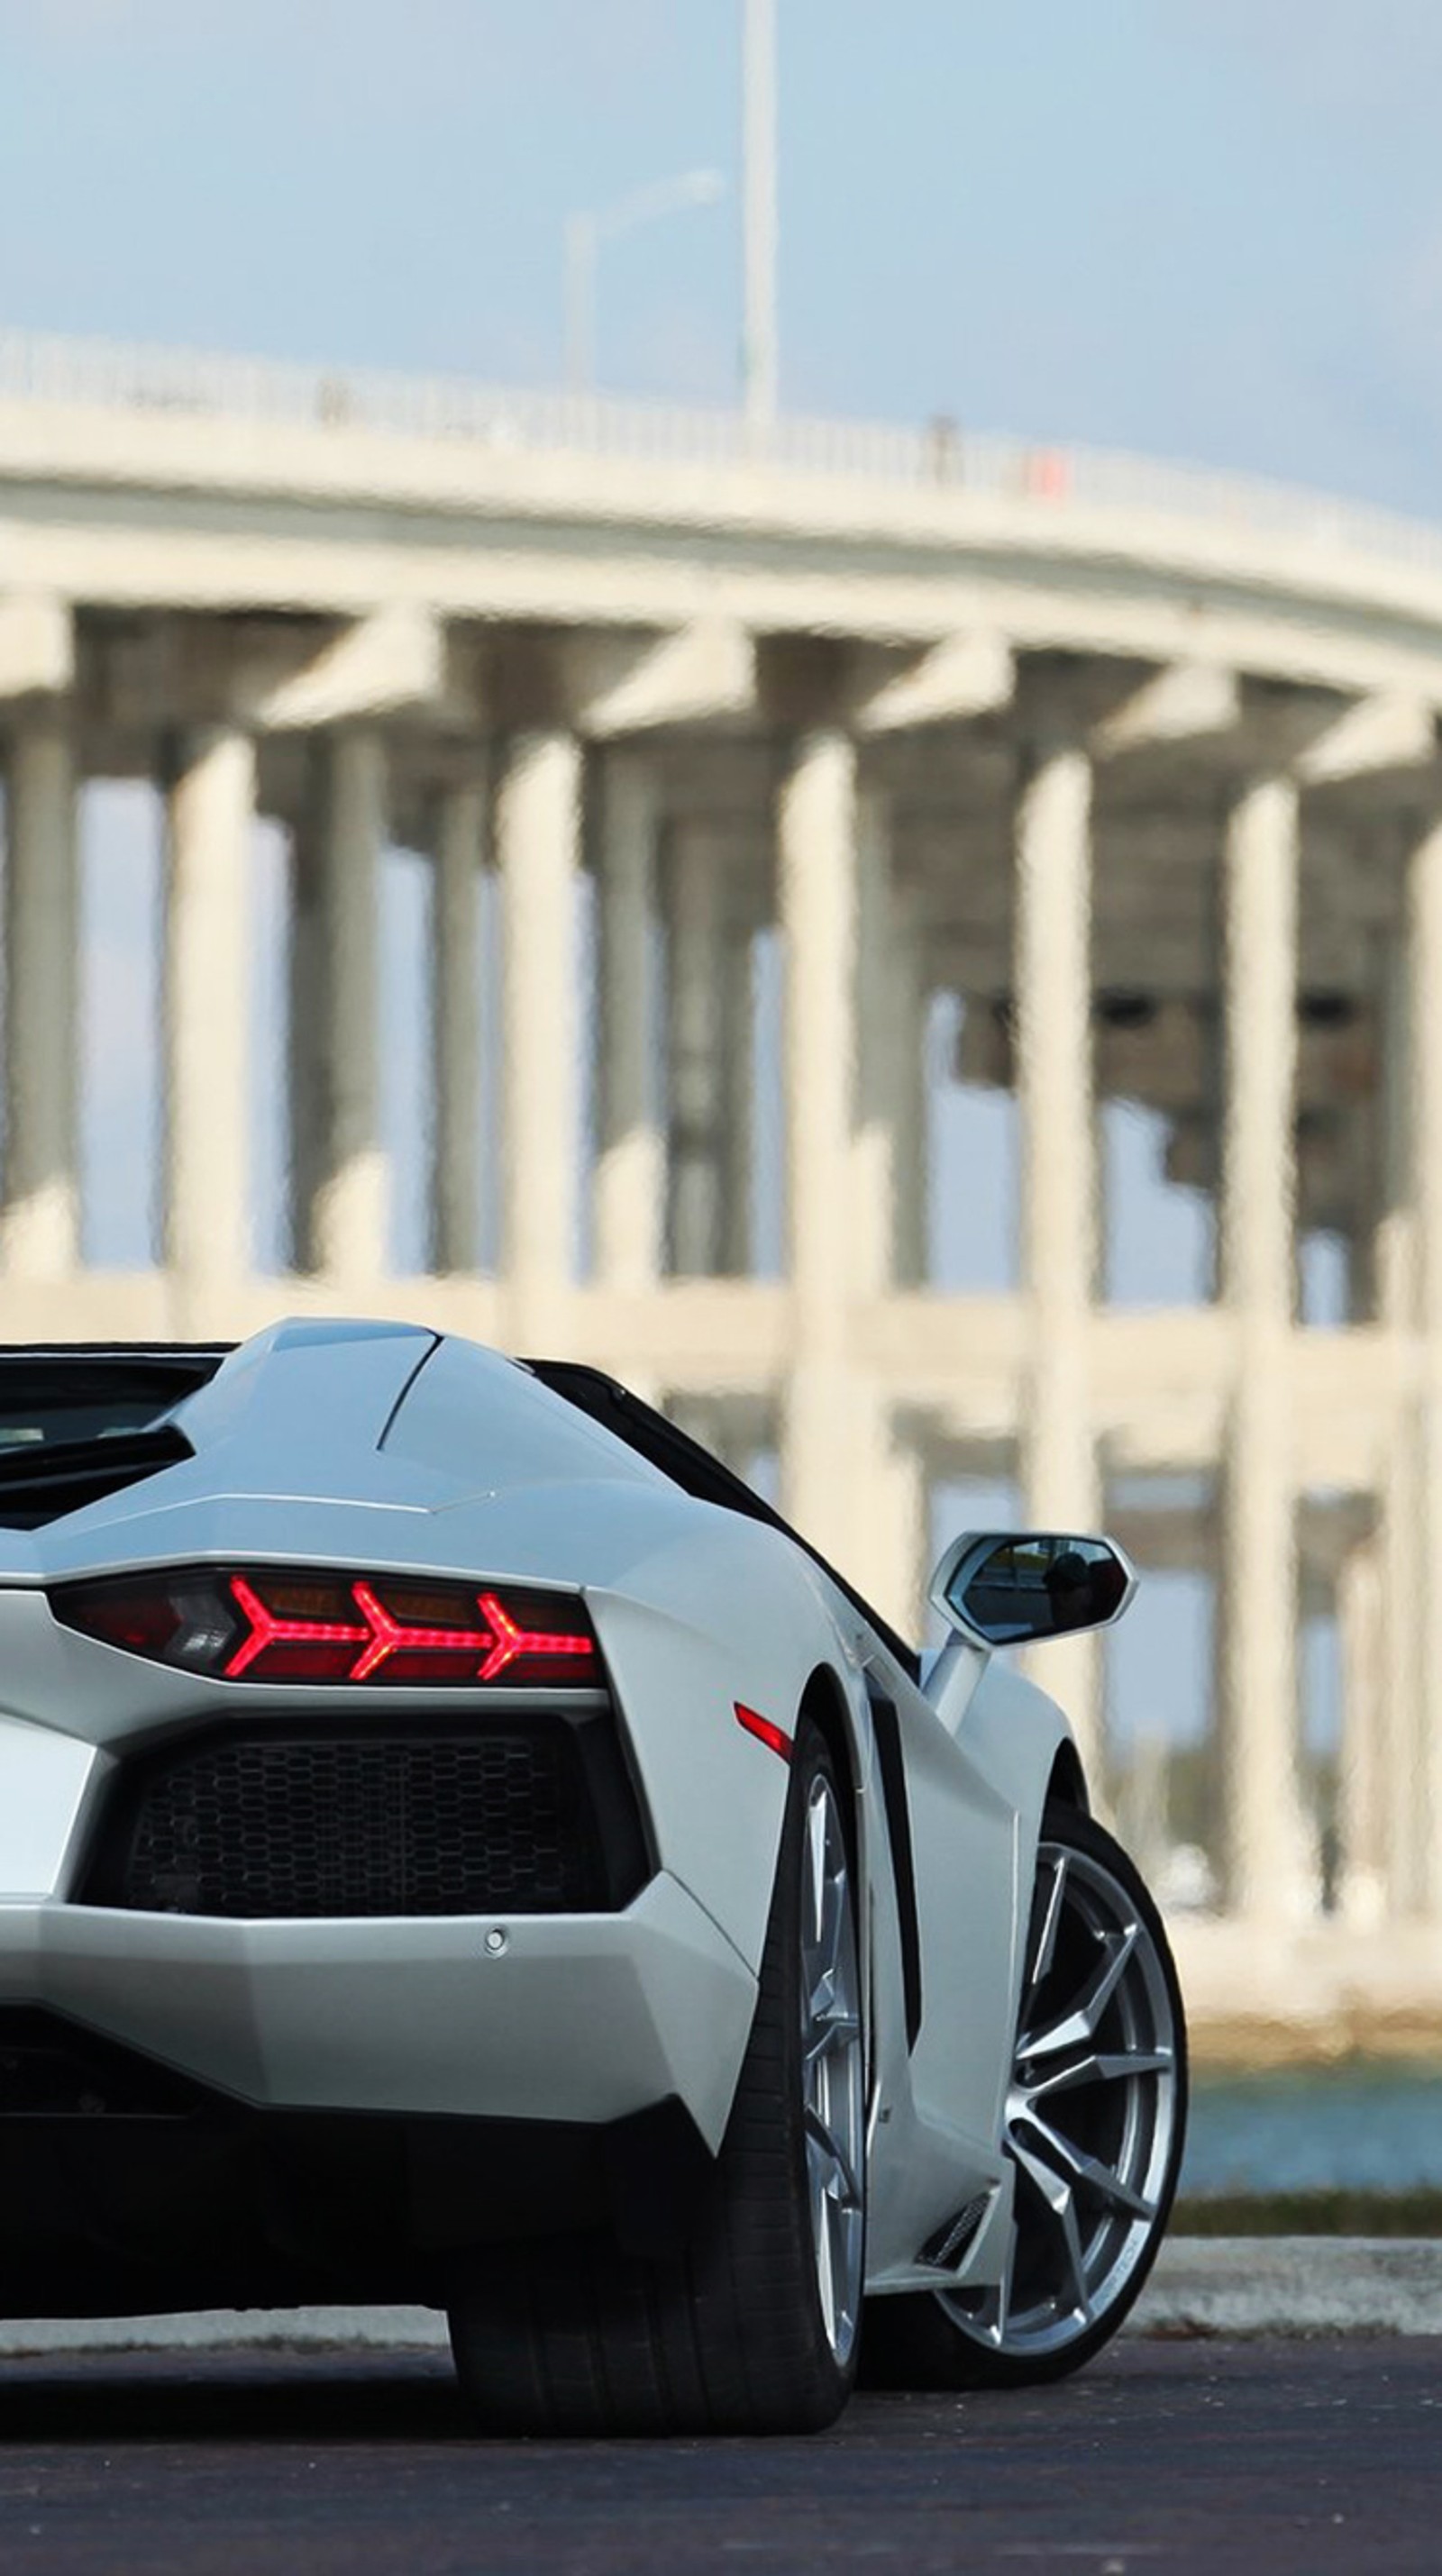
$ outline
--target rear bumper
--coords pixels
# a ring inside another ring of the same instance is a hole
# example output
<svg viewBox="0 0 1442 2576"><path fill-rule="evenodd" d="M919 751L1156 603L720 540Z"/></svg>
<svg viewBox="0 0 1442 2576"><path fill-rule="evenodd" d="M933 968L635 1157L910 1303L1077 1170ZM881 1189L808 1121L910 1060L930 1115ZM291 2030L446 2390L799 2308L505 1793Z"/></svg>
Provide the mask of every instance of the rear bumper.
<svg viewBox="0 0 1442 2576"><path fill-rule="evenodd" d="M231 1922L42 1902L0 1903L0 2003L42 2007L239 2102L257 2108L605 2125L676 2099L713 2152L724 2129L755 2006L756 1978L713 1920L677 1880L662 1871L623 1913L596 1915Z"/></svg>

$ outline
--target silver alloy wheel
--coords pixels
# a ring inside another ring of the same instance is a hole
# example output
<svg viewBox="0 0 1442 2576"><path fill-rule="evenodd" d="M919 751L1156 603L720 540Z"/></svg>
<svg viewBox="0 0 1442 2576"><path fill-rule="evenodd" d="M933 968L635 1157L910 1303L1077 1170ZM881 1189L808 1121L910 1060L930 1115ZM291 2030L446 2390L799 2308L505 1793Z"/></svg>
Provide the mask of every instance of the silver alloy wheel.
<svg viewBox="0 0 1442 2576"><path fill-rule="evenodd" d="M829 2346L839 2366L849 2364L861 2310L864 2238L865 2077L855 1905L845 1833L836 1790L824 1770L811 1783L804 1823L801 1901L801 2027L804 2124L813 2247L819 2303Z"/></svg>
<svg viewBox="0 0 1442 2576"><path fill-rule="evenodd" d="M1022 2360L1059 2353L1097 2325L1121 2295L1153 2239L1171 2168L1178 2122L1177 2035L1168 1981L1154 1941L1125 1884L1089 1853L1052 1840L1039 1847L1030 1949L1006 2112L1005 2145L1015 2168L1015 2206L1007 2264L1001 2284L984 2291L939 2293L954 2323L984 2348Z"/></svg>

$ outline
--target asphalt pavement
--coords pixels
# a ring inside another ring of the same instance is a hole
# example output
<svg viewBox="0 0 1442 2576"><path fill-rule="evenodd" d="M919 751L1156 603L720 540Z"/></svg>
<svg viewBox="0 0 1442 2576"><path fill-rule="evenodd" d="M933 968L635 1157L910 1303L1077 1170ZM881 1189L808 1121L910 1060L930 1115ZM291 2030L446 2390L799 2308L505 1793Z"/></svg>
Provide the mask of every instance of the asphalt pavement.
<svg viewBox="0 0 1442 2576"><path fill-rule="evenodd" d="M536 2444L480 2439L466 2425L446 2363L432 2351L161 2351L0 2362L0 2567L87 2576L610 2576L674 2576L747 2567L762 2576L892 2565L912 2576L971 2569L1094 2571L1094 2576L1332 2576L1332 2571L1436 2572L1442 2565L1442 2348L1432 2339L1357 2335L1285 2340L1184 2336L1123 2339L1087 2372L1052 2389L1003 2396L858 2398L834 2432L807 2440Z"/></svg>

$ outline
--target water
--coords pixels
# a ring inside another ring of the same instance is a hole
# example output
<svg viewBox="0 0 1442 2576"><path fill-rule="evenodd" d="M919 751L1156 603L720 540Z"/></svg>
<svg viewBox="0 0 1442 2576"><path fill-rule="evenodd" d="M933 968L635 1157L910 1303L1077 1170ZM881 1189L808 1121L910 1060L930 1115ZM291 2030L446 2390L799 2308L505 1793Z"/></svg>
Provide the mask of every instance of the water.
<svg viewBox="0 0 1442 2576"><path fill-rule="evenodd" d="M1400 2066L1357 2061L1338 2068L1215 2078L1197 2078L1181 2190L1193 2194L1251 2191L1283 2192L1347 2188L1380 2192L1442 2187L1442 2065Z"/></svg>

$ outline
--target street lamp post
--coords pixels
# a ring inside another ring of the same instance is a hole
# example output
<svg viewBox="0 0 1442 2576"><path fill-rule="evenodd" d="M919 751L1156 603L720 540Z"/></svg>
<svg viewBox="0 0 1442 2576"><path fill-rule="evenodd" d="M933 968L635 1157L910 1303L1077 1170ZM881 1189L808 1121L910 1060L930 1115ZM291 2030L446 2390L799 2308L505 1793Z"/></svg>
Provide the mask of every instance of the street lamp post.
<svg viewBox="0 0 1442 2576"><path fill-rule="evenodd" d="M725 180L715 170L697 169L637 190L603 209L578 211L567 220L565 239L565 330L567 387L573 394L584 395L594 388L596 275L600 244L675 211L717 202L725 192Z"/></svg>

